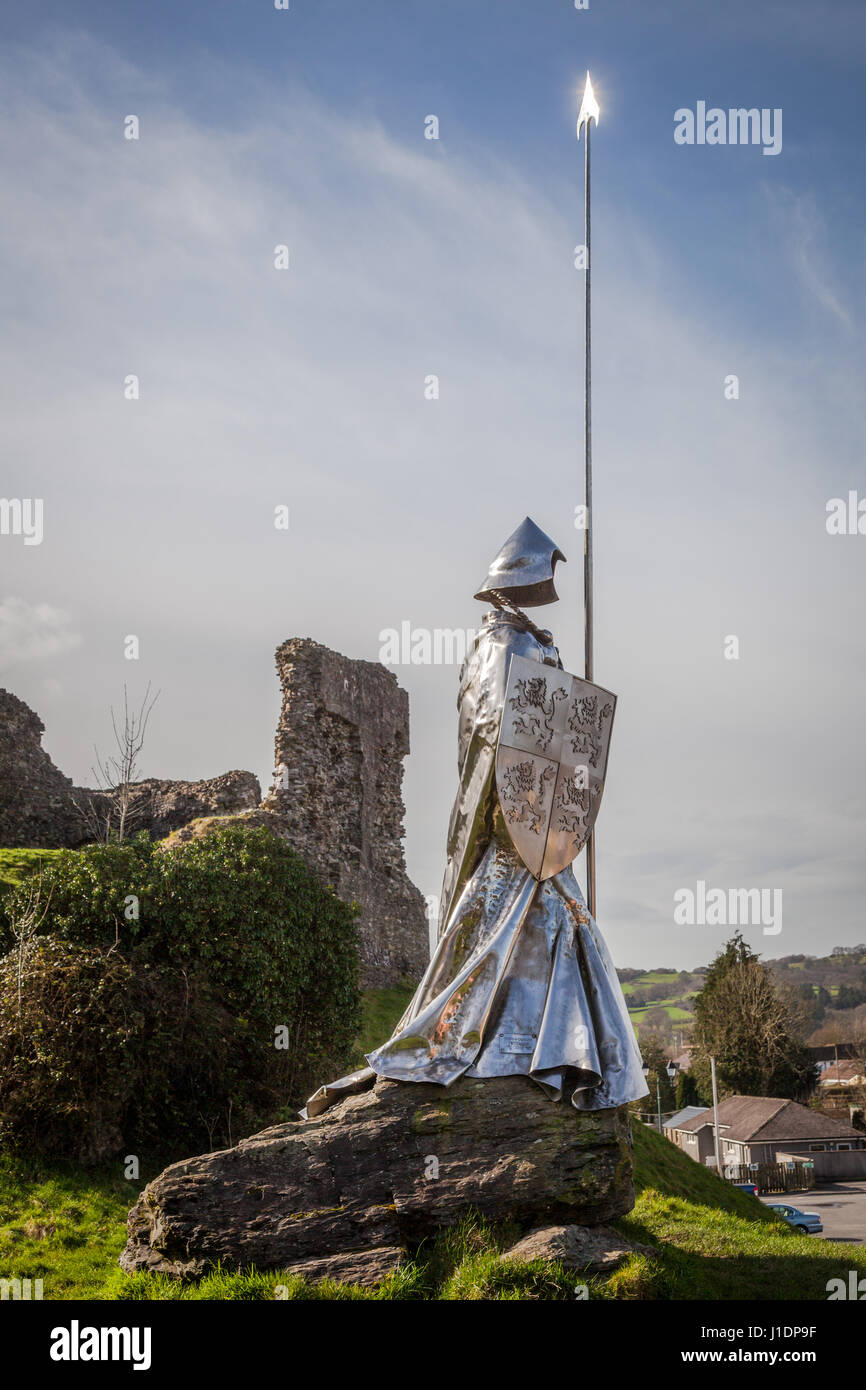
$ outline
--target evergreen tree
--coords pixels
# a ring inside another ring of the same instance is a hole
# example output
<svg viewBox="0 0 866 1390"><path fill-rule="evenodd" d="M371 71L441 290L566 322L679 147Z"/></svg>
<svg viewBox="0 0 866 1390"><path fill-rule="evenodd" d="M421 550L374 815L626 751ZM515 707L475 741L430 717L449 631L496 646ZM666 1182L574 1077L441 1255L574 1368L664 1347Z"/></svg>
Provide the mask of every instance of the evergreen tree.
<svg viewBox="0 0 866 1390"><path fill-rule="evenodd" d="M791 1003L777 984L771 971L737 933L717 956L707 972L703 988L696 998L692 1070L702 1095L710 1093L710 1056L715 1057L719 1095L732 1094L794 1098L804 1097L815 1080L815 1068L807 1047L796 1036Z"/></svg>
<svg viewBox="0 0 866 1390"><path fill-rule="evenodd" d="M648 1111L656 1112L658 1102L657 1089L658 1083L663 1115L673 1112L676 1108L673 1086L668 1077L666 1069L670 1059L670 1054L664 1050L662 1042L654 1034L643 1034L640 1041L641 1052L644 1062L649 1068L647 1079L650 1095L640 1103L642 1108Z"/></svg>
<svg viewBox="0 0 866 1390"><path fill-rule="evenodd" d="M693 1106L701 1103L699 1096L697 1084L694 1077L690 1071L679 1072L676 1081L675 1103L678 1111L688 1106Z"/></svg>

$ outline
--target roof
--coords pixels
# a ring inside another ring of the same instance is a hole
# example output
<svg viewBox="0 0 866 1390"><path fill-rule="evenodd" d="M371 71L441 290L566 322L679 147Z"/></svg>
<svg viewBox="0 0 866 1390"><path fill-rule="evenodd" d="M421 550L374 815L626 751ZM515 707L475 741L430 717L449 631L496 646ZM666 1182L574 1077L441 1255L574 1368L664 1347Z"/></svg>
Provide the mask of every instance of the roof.
<svg viewBox="0 0 866 1390"><path fill-rule="evenodd" d="M678 1129L683 1127L683 1122L687 1120L695 1118L697 1115L706 1113L706 1108L702 1106L687 1106L674 1114L667 1120L663 1122L663 1129Z"/></svg>
<svg viewBox="0 0 866 1390"><path fill-rule="evenodd" d="M690 1068L692 1056L692 1048L685 1048L676 1056L671 1059L672 1063L680 1069L684 1071Z"/></svg>
<svg viewBox="0 0 866 1390"><path fill-rule="evenodd" d="M739 1142L788 1142L800 1139L836 1139L863 1138L863 1134L852 1127L787 1099L743 1096L729 1096L719 1104L719 1126L722 1137ZM714 1120L711 1108L677 1126L686 1130L695 1131Z"/></svg>
<svg viewBox="0 0 866 1390"><path fill-rule="evenodd" d="M850 1083L862 1080L866 1071L864 1064L857 1061L846 1060L834 1061L821 1068L820 1084L825 1085L843 1083Z"/></svg>
<svg viewBox="0 0 866 1390"><path fill-rule="evenodd" d="M857 1058L857 1049L855 1044L848 1042L837 1042L839 1043L811 1047L807 1048L816 1063L834 1061L838 1058Z"/></svg>

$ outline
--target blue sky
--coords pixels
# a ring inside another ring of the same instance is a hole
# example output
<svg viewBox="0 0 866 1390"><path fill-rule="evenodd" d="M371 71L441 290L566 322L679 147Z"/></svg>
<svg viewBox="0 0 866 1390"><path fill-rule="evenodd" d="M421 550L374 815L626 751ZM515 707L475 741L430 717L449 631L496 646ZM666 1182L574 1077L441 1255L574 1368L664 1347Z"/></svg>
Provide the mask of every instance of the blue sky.
<svg viewBox="0 0 866 1390"><path fill-rule="evenodd" d="M694 882L784 889L784 931L745 933L770 956L863 940L864 537L828 537L826 499L866 487L862 393L864 252L862 118L866 15L859 4L600 3L578 12L568 0L358 3L293 2L238 4L50 4L3 14L0 168L6 211L0 231L4 495L45 497L46 541L26 551L4 537L0 680L40 711L54 760L82 782L124 683L163 689L146 754L147 775L204 777L238 765L268 776L277 696L270 655L283 638L306 634L359 658L376 659L385 627L477 625L472 590L503 537L529 511L567 550L559 607L546 615L572 670L580 661L580 542L570 520L581 497L581 289L571 250L582 238L582 155L573 130L585 68L590 67L603 113L594 145L594 361L598 616L596 677L621 695L609 784L599 829L600 920L619 965L707 961L728 931L673 925L673 892ZM455 668L398 668L411 699L413 748L406 776L408 865L424 893L437 893L453 786ZM697 103L783 109L783 152L675 145L674 111ZM283 500L292 507L291 536L275 538L267 516ZM119 638L141 631L143 659L131 673ZM275 243L291 244L292 270L281 278L270 264ZM129 371L142 374L141 401L124 402L119 384ZM141 141L121 139L127 112L141 117ZM722 660L725 634L741 636L741 660ZM422 399L428 372L441 375L441 400ZM740 375L740 400L724 401L722 381ZM439 116L440 141L423 140L427 114Z"/></svg>
<svg viewBox="0 0 866 1390"><path fill-rule="evenodd" d="M21 9L5 18L7 38L40 45L75 29L97 38L143 74L143 83L128 82L128 98L146 100L149 80L164 81L194 119L217 134L248 119L251 90L267 79L278 90L304 89L344 120L375 118L397 140L416 138L419 109L440 113L443 138L428 153L444 160L466 148L492 151L528 173L552 180L574 181L577 157L571 131L584 68L593 68L604 111L605 135L597 181L625 191L660 235L670 235L685 286L712 266L720 314L733 308L723 287L731 280L757 293L736 297L735 324L757 325L769 306L781 337L794 325L792 307L772 270L772 257L756 255L741 214L754 211L763 182L808 191L835 228L836 254L862 265L863 239L857 220L866 174L862 145L862 82L866 48L866 18L857 0L836 0L830 11L804 0L696 4L691 0L622 0L576 12L570 0L436 0L292 1L290 11L275 13L268 0L155 1L146 6L49 0L35 16ZM784 161L775 169L757 151L746 159L739 149L682 149L671 138L673 110L701 98L709 105L784 108ZM279 137L282 113L274 107L274 136Z"/></svg>

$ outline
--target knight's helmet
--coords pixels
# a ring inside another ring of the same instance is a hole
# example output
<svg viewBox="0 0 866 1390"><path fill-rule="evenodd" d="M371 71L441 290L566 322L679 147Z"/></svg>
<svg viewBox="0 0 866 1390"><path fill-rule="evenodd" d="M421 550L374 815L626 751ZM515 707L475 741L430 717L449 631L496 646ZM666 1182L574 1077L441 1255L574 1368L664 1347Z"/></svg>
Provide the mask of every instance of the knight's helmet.
<svg viewBox="0 0 866 1390"><path fill-rule="evenodd" d="M474 597L479 600L496 602L498 593L512 603L521 607L531 607L559 601L553 583L554 567L557 561L565 561L566 557L551 539L527 516L520 525L508 538L491 564L487 575Z"/></svg>

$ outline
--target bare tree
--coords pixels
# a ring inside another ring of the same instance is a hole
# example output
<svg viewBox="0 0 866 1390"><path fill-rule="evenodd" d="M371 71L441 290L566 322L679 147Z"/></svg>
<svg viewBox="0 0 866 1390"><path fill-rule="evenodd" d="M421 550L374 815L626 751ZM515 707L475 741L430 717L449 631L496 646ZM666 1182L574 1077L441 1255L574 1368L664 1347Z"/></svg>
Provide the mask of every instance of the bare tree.
<svg viewBox="0 0 866 1390"><path fill-rule="evenodd" d="M18 1011L20 1019L24 978L33 946L40 927L48 911L51 894L43 898L42 870L40 865L38 874L28 877L26 888L18 905L11 910L9 923L15 945L13 949L17 957L16 964Z"/></svg>
<svg viewBox="0 0 866 1390"><path fill-rule="evenodd" d="M149 682L138 710L130 710L126 684L124 688L123 722L122 727L112 705L111 720L117 750L103 759L94 747L96 762L91 771L97 786L91 795L83 788L76 800L76 805L90 837L105 844L111 840L122 841L140 820L145 811L144 800L138 785L139 777L138 759L143 748L149 718L160 692L151 695L151 687Z"/></svg>

